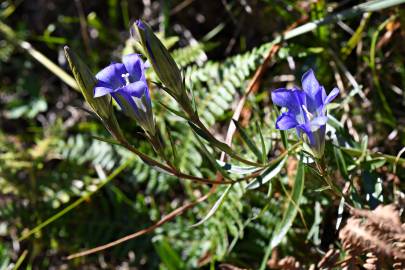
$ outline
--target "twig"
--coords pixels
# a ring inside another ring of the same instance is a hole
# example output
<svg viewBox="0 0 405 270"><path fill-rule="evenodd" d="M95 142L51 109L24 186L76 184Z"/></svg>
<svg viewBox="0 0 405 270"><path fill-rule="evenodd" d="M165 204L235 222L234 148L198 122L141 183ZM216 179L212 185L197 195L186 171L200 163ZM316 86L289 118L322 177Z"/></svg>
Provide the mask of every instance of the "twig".
<svg viewBox="0 0 405 270"><path fill-rule="evenodd" d="M84 256L104 250L119 244L148 233L152 231L186 211L188 209L205 200L212 195L211 189L207 194L199 198L193 202L189 203L178 208L171 212L153 225L144 229L131 234L117 240L101 246L81 252L69 255L66 259L70 260L75 258Z"/></svg>

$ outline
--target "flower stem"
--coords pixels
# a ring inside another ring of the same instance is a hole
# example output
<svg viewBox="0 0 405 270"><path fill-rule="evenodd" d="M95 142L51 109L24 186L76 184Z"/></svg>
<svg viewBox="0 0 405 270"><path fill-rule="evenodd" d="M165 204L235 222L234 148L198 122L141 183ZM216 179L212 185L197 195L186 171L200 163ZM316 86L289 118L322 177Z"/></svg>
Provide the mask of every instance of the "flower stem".
<svg viewBox="0 0 405 270"><path fill-rule="evenodd" d="M327 172L325 159L323 158L320 159L315 161L316 166L320 174L327 184L335 194L336 195L339 197L343 197L346 201L351 201L341 190L334 182L331 178L328 172Z"/></svg>

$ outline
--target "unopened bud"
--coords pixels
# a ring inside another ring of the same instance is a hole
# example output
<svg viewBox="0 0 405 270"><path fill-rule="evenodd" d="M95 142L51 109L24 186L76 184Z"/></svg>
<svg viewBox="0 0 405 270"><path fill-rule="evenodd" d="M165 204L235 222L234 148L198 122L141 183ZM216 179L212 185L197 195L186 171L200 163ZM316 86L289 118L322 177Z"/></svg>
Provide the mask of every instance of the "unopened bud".
<svg viewBox="0 0 405 270"><path fill-rule="evenodd" d="M185 91L185 87L182 78L181 73L177 65L167 49L164 46L157 36L153 32L151 28L146 24L140 20L137 20L134 24L131 32L135 37L141 44L148 59L159 78L164 85L167 89L168 93L177 98L184 95Z"/></svg>

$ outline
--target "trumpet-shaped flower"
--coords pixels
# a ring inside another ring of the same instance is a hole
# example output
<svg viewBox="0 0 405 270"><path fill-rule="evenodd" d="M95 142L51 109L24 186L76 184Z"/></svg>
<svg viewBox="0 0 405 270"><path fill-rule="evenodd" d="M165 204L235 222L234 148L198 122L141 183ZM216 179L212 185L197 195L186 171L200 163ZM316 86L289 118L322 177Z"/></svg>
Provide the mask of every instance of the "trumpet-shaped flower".
<svg viewBox="0 0 405 270"><path fill-rule="evenodd" d="M317 157L321 157L323 153L324 149L325 134L327 118L326 105L332 101L336 97L339 92L338 88L333 89L327 97L324 87L320 85L315 76L314 72L310 69L302 76L302 86L303 90L295 88L289 89L281 88L272 92L272 97L273 103L281 107L285 107L289 110L281 114L276 121L276 128L282 130L287 130L292 128L296 128L298 135L306 134L310 146Z"/></svg>
<svg viewBox="0 0 405 270"><path fill-rule="evenodd" d="M116 101L124 112L129 116L135 119L141 127L152 134L155 134L155 127L153 118L151 101L148 87L145 76L145 64L137 54L130 54L123 57L123 63L113 63L106 67L96 74L97 83L94 89L94 96L95 98L110 94Z"/></svg>

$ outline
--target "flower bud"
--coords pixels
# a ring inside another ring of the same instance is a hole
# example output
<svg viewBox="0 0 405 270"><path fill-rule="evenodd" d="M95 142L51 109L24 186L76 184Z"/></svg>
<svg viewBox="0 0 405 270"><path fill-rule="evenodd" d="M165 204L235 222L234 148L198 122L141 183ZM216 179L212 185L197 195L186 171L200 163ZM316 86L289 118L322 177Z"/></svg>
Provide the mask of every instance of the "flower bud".
<svg viewBox="0 0 405 270"><path fill-rule="evenodd" d="M132 35L135 35L138 40L141 44L148 59L152 66L162 83L166 86L168 93L176 98L183 96L185 92L185 88L183 82L180 70L172 57L169 52L158 38L153 32L151 28L146 24L140 20L137 20L134 24L131 30Z"/></svg>

